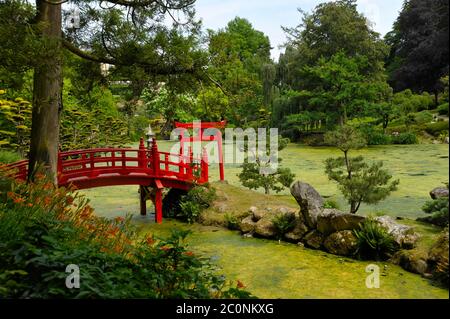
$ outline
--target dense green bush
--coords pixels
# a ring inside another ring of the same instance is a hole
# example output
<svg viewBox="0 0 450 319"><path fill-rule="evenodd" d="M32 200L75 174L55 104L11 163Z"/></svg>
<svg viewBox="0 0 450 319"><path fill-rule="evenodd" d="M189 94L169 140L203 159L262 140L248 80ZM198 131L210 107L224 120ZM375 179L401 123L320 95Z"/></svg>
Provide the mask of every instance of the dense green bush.
<svg viewBox="0 0 450 319"><path fill-rule="evenodd" d="M441 115L449 115L449 103L445 103L441 105L438 108L438 113Z"/></svg>
<svg viewBox="0 0 450 319"><path fill-rule="evenodd" d="M354 233L357 238L357 256L362 259L375 260L385 260L391 257L394 252L399 248L392 235L373 218L370 217L360 224L360 228L354 230Z"/></svg>
<svg viewBox="0 0 450 319"><path fill-rule="evenodd" d="M187 194L182 197L180 204L180 210L176 216L189 223L195 222L198 218L203 210L209 207L216 198L216 192L214 188L208 185L206 186L197 186L191 189Z"/></svg>
<svg viewBox="0 0 450 319"><path fill-rule="evenodd" d="M291 230L295 225L295 216L290 214L277 214L272 220L274 227L277 239L281 240L285 234Z"/></svg>
<svg viewBox="0 0 450 319"><path fill-rule="evenodd" d="M420 125L420 124L424 124L432 122L433 118L433 114L431 112L427 111L421 111L423 112L416 113L415 116L415 122Z"/></svg>
<svg viewBox="0 0 450 319"><path fill-rule="evenodd" d="M425 128L425 131L430 134L436 137L440 135L441 133L449 130L449 123L445 121L441 121L441 122L427 124Z"/></svg>
<svg viewBox="0 0 450 319"><path fill-rule="evenodd" d="M231 230L239 230L239 220L236 216L232 214L226 213L224 216L226 227Z"/></svg>
<svg viewBox="0 0 450 319"><path fill-rule="evenodd" d="M434 200L427 201L421 209L426 213L431 215L423 218L419 218L419 220L427 222L435 225L442 226L447 226L449 223L449 200L448 197L438 198Z"/></svg>
<svg viewBox="0 0 450 319"><path fill-rule="evenodd" d="M339 205L336 200L330 199L329 199L324 202L324 208L329 209L340 209Z"/></svg>
<svg viewBox="0 0 450 319"><path fill-rule="evenodd" d="M15 152L4 150L0 150L0 163L4 163L6 164L15 162L20 160L21 158L19 154Z"/></svg>
<svg viewBox="0 0 450 319"><path fill-rule="evenodd" d="M64 188L56 189L41 176L37 175L38 183L29 185L10 181L10 187L1 189L0 194L3 199L0 205L0 298L214 298L251 297L248 293L225 281L222 276L216 275L216 269L202 259L186 249L185 239L189 232L184 231L173 231L172 236L165 240L139 236L129 219L119 218L112 220L95 217L85 198ZM78 265L80 272L80 289L67 289L66 284L67 276L66 267L70 264Z"/></svg>
<svg viewBox="0 0 450 319"><path fill-rule="evenodd" d="M360 127L359 126L359 130L366 140L368 145L388 145L392 143L392 138L390 135L384 134L382 130L373 127L373 126L368 125L364 125Z"/></svg>
<svg viewBox="0 0 450 319"><path fill-rule="evenodd" d="M411 132L404 132L406 133L401 133L397 135L393 135L392 138L392 143L395 144L409 145L410 144L416 144L418 143L418 139L415 133Z"/></svg>

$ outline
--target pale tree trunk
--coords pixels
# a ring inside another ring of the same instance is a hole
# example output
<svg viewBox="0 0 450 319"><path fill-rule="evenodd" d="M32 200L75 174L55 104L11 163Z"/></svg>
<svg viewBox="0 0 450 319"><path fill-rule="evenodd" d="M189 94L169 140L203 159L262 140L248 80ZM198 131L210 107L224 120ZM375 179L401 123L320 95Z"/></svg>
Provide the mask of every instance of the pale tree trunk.
<svg viewBox="0 0 450 319"><path fill-rule="evenodd" d="M62 29L61 5L51 4L42 0L36 0L37 16L37 23L43 26L41 37L46 45L45 52L41 52L39 63L35 68L34 77L32 123L30 153L30 160L29 179L33 179L33 175L36 168L42 168L44 173L57 183L57 161L59 138L59 117L62 104L61 98L62 84L61 47Z"/></svg>

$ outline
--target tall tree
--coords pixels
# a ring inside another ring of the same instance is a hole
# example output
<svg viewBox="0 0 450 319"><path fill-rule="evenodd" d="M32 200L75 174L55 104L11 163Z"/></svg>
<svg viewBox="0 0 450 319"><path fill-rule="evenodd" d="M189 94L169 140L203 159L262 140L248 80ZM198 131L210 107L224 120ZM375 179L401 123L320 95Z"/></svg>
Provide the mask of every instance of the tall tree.
<svg viewBox="0 0 450 319"><path fill-rule="evenodd" d="M409 88L417 92L427 91L435 93L437 103L437 93L443 89L440 79L449 74L449 0L408 0L404 2L403 8L394 26L394 30L386 35L386 41L391 47L390 55L387 61L390 74L390 81L396 91L401 91Z"/></svg>
<svg viewBox="0 0 450 319"><path fill-rule="evenodd" d="M34 26L43 48L37 58L39 62L34 65L33 118L30 154L30 173L36 167L42 165L47 173L53 176L56 184L59 119L62 106L61 95L63 82L62 78L63 50L67 50L83 59L98 63L106 63L121 67L137 66L160 81L183 84L204 73L201 67L207 63L201 50L195 48L200 25L194 18L195 11L193 5L196 0L104 0L35 0L35 17L27 23ZM78 9L79 16L70 11L65 12L62 7L67 3ZM75 18L63 29L63 19L68 20ZM8 0L10 5L21 0ZM168 18L174 20L171 26L167 22Z"/></svg>
<svg viewBox="0 0 450 319"><path fill-rule="evenodd" d="M296 82L292 83L295 88L302 85L301 77L298 74L304 66L312 66L316 64L320 58L330 58L339 52L343 52L347 57L365 56L368 60L366 74L378 75L382 74L384 59L388 52L388 48L380 37L380 35L371 28L366 17L357 11L357 7L356 0L339 0L320 4L316 6L312 13L305 13L300 10L303 15L301 24L294 28L282 27L290 38L290 46L296 47L296 58L292 60L290 67L297 75Z"/></svg>

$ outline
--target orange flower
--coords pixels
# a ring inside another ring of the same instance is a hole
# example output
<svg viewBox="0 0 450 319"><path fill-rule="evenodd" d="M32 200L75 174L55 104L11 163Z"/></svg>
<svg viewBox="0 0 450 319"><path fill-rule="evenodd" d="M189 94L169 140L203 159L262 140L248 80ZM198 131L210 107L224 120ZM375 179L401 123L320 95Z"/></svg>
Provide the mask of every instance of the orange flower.
<svg viewBox="0 0 450 319"><path fill-rule="evenodd" d="M72 196L68 196L66 199L67 204L70 205L73 203L74 199Z"/></svg>
<svg viewBox="0 0 450 319"><path fill-rule="evenodd" d="M148 237L146 240L146 243L151 246L152 245L156 242L155 241L152 237Z"/></svg>
<svg viewBox="0 0 450 319"><path fill-rule="evenodd" d="M14 199L13 198L15 197L15 193L10 191L8 192L7 193L8 198Z"/></svg>
<svg viewBox="0 0 450 319"><path fill-rule="evenodd" d="M237 280L237 288L241 289L246 287L245 286L240 280L239 280Z"/></svg>
<svg viewBox="0 0 450 319"><path fill-rule="evenodd" d="M20 203L24 203L25 201L23 198L19 197L17 199L16 197L13 201L15 202L13 203L19 204Z"/></svg>
<svg viewBox="0 0 450 319"><path fill-rule="evenodd" d="M120 223L124 221L124 218L122 217L116 217L115 220L117 223Z"/></svg>
<svg viewBox="0 0 450 319"><path fill-rule="evenodd" d="M163 246L159 248L164 251L169 251L171 248L167 246Z"/></svg>
<svg viewBox="0 0 450 319"><path fill-rule="evenodd" d="M190 251L188 251L184 253L185 255L190 257L194 256L194 253Z"/></svg>
<svg viewBox="0 0 450 319"><path fill-rule="evenodd" d="M47 206L51 203L52 199L50 197L46 196L44 199L44 205Z"/></svg>
<svg viewBox="0 0 450 319"><path fill-rule="evenodd" d="M28 203L27 206L29 207L33 207L33 204L32 203Z"/></svg>

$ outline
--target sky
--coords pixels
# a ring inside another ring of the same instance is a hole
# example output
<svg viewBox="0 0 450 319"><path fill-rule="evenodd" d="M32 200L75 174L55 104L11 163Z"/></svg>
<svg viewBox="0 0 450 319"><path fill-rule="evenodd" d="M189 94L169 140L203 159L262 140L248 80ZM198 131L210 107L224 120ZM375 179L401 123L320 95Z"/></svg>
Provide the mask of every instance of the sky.
<svg viewBox="0 0 450 319"><path fill-rule="evenodd" d="M254 28L265 33L270 39L273 48L271 53L274 60L278 60L279 55L283 50L278 47L286 42L286 37L280 26L295 27L300 23L301 14L296 9L300 8L304 11L309 12L320 3L329 1L313 0L196 0L197 17L202 18L204 28L216 30L225 27L228 22L237 16L248 19L252 24ZM378 32L383 36L392 29L392 25L397 18L403 4L403 0L357 0L358 10L366 16L372 23L374 30Z"/></svg>

